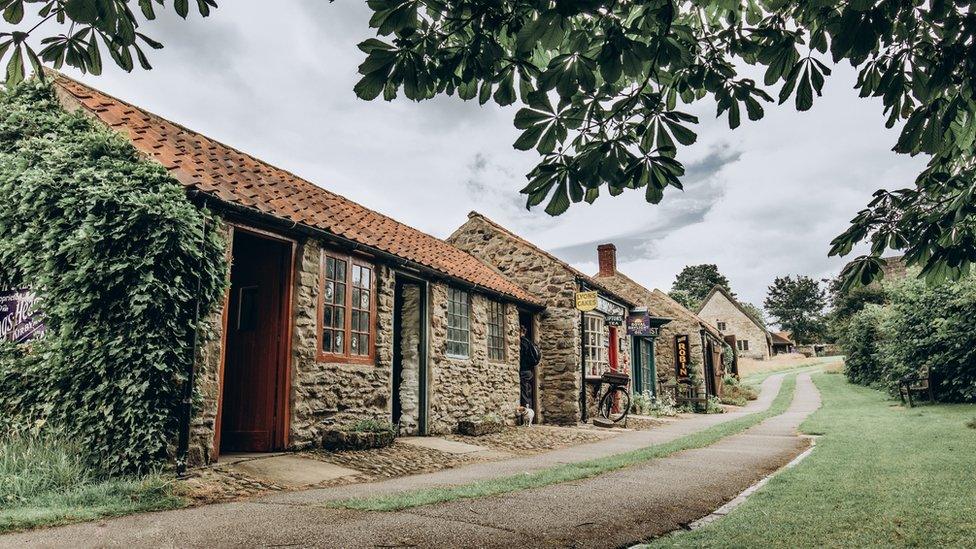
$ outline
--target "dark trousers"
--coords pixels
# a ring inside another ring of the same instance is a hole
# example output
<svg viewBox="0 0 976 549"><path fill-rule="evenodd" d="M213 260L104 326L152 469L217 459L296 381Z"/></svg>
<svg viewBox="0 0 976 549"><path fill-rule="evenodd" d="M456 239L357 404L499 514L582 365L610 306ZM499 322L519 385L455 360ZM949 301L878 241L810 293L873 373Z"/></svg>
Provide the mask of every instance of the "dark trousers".
<svg viewBox="0 0 976 549"><path fill-rule="evenodd" d="M534 381L535 375L533 370L521 370L519 375L520 377L520 405L526 407L532 407L533 394L534 390Z"/></svg>

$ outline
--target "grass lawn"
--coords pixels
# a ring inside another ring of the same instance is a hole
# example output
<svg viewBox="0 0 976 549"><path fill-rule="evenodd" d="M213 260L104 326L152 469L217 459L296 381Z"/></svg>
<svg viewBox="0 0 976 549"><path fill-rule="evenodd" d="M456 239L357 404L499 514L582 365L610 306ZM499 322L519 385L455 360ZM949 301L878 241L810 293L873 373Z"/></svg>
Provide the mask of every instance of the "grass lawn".
<svg viewBox="0 0 976 549"><path fill-rule="evenodd" d="M0 533L46 526L50 526L146 511L177 508L186 505L186 500L173 493L173 485L156 475L138 479L103 479L95 476L81 458L82 452L71 444L52 437L16 436L4 436L0 444Z"/></svg>
<svg viewBox="0 0 976 549"><path fill-rule="evenodd" d="M781 360L774 358L767 361L750 361L755 365L748 368L740 368L741 381L744 385L757 386L773 374L811 372L824 370L833 371L843 367L843 356L833 356L831 357L815 357L799 360L795 359Z"/></svg>
<svg viewBox="0 0 976 549"><path fill-rule="evenodd" d="M665 443L607 457L552 467L540 471L481 481L465 485L446 488L424 489L385 496L359 498L333 501L326 504L331 507L375 511L391 511L456 500L485 497L540 487L587 478L669 455L680 451L708 446L723 438L743 431L768 418L785 412L792 400L796 380L795 376L788 376L784 380L779 392L769 408L765 411L753 413Z"/></svg>
<svg viewBox="0 0 976 549"><path fill-rule="evenodd" d="M823 396L823 407L800 427L806 433L822 435L813 453L796 467L776 476L763 488L725 518L702 529L658 539L650 547L876 547L881 546L976 547L976 430L965 425L976 415L976 405L925 405L910 409L901 408L881 392L847 383L843 375L819 374L813 377Z"/></svg>

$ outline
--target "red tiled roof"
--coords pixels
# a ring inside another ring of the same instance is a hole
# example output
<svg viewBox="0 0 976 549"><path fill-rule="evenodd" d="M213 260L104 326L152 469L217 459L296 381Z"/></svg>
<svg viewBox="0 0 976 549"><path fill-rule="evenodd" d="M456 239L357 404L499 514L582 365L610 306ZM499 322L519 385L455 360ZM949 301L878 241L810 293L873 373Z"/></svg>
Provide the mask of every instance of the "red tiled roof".
<svg viewBox="0 0 976 549"><path fill-rule="evenodd" d="M166 168L174 178L187 188L199 190L223 201L329 232L362 245L405 259L451 277L521 301L538 305L539 301L485 263L444 241L401 223L237 150L57 73L53 73L53 83L61 98L77 104L105 124L128 138L137 149Z"/></svg>
<svg viewBox="0 0 976 549"><path fill-rule="evenodd" d="M775 344L780 344L793 345L794 343L789 332L779 332L771 331L770 334L772 338L772 342Z"/></svg>

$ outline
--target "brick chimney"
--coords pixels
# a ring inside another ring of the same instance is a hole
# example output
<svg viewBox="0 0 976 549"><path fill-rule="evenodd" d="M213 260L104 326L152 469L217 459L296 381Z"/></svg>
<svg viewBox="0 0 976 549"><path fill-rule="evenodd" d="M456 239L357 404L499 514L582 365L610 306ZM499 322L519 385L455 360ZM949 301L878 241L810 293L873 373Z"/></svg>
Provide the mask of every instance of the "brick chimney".
<svg viewBox="0 0 976 549"><path fill-rule="evenodd" d="M599 267L599 276L612 276L616 274L616 248L614 244L608 243L597 246Z"/></svg>

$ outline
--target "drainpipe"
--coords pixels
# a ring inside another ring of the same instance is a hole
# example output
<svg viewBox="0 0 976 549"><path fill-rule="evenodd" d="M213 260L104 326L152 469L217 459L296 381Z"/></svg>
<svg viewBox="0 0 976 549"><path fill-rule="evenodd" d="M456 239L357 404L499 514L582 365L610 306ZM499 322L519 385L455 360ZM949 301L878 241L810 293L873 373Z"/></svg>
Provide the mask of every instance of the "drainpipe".
<svg viewBox="0 0 976 549"><path fill-rule="evenodd" d="M176 460L176 472L178 477L184 477L186 473L189 442L191 428L193 388L195 383L195 362L198 343L198 326L200 314L200 294L202 283L202 276L201 272L205 251L207 228L207 219L204 215L200 246L200 256L197 263L196 291L194 295L194 316L191 328L189 352L186 376L181 393L179 427ZM203 210L206 211L206 198L203 204Z"/></svg>

